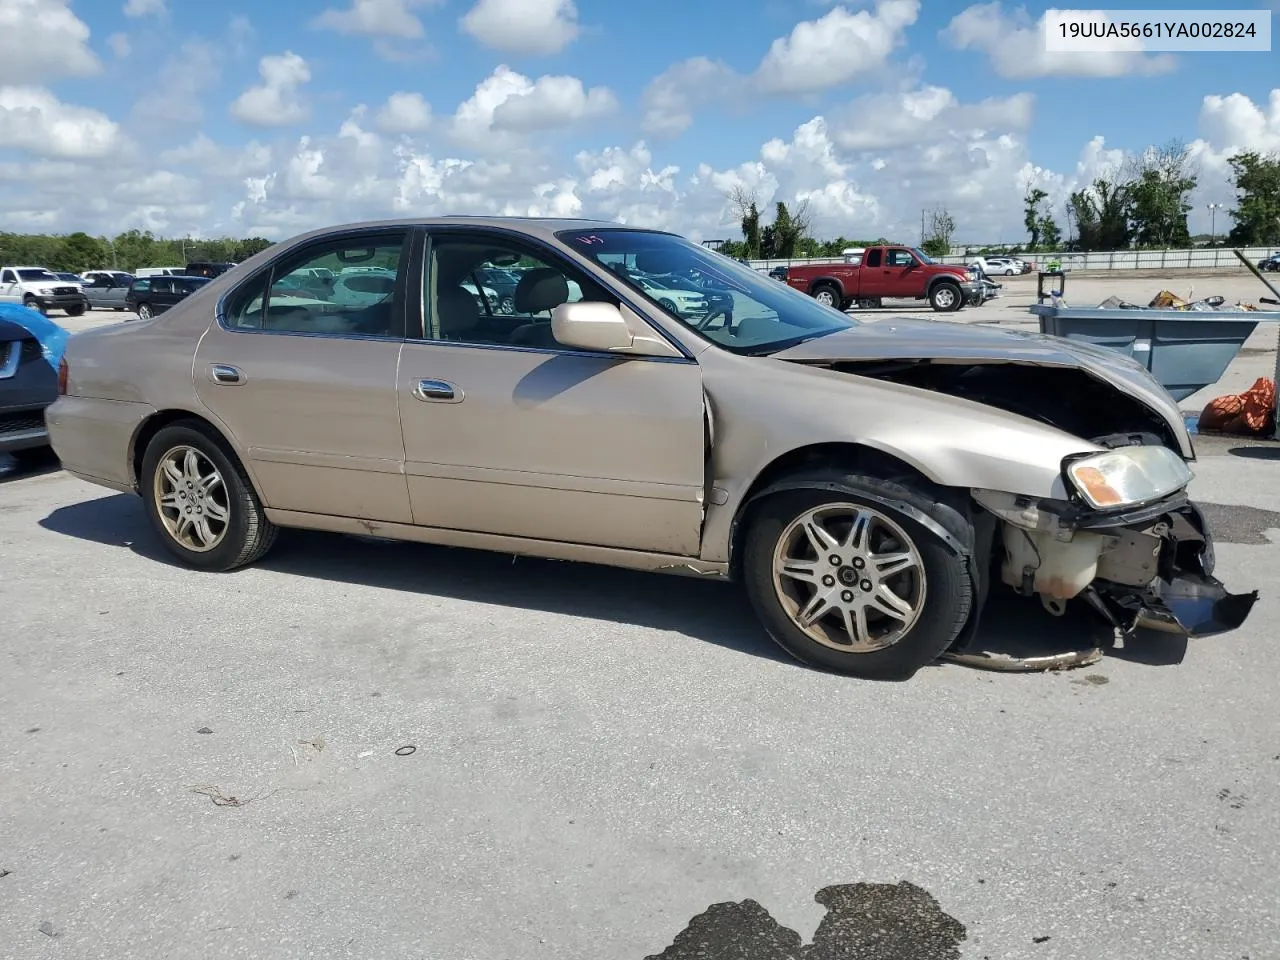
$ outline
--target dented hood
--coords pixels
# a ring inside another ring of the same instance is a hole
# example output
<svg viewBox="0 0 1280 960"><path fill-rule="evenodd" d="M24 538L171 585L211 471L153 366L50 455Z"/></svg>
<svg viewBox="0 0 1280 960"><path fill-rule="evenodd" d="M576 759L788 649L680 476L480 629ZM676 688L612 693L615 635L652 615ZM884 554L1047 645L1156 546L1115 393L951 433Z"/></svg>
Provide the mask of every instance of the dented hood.
<svg viewBox="0 0 1280 960"><path fill-rule="evenodd" d="M795 346L771 355L774 359L813 364L870 361L930 361L956 363L1002 363L1079 369L1138 401L1168 423L1186 458L1194 459L1192 443L1176 401L1141 364L1120 353L1100 347L1034 332L1025 332L991 326L922 319L898 319L857 325Z"/></svg>

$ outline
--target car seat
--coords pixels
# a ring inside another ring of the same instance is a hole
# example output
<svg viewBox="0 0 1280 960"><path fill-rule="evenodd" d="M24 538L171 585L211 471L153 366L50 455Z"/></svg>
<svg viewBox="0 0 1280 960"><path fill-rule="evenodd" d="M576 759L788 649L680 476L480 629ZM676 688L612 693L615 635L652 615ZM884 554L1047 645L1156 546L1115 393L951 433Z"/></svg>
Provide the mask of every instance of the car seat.
<svg viewBox="0 0 1280 960"><path fill-rule="evenodd" d="M438 293L436 299L436 319L440 338L444 340L462 340L478 325L480 318L480 308L474 296L461 286L443 288Z"/></svg>
<svg viewBox="0 0 1280 960"><path fill-rule="evenodd" d="M526 271L516 287L513 298L516 312L522 314L536 314L547 312L548 320L531 322L518 327L512 332L510 342L513 346L554 347L559 346L552 332L549 313L569 300L569 290L566 278L558 270L543 267Z"/></svg>

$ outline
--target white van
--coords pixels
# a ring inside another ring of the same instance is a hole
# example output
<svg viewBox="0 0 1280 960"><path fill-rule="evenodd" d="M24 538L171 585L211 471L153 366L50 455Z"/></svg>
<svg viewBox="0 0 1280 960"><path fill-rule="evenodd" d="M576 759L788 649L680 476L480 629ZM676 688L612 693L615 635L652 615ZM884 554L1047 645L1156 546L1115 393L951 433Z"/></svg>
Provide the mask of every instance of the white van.
<svg viewBox="0 0 1280 960"><path fill-rule="evenodd" d="M185 274L184 268L180 267L143 267L134 271L134 276L138 278L144 278L158 276L180 276Z"/></svg>

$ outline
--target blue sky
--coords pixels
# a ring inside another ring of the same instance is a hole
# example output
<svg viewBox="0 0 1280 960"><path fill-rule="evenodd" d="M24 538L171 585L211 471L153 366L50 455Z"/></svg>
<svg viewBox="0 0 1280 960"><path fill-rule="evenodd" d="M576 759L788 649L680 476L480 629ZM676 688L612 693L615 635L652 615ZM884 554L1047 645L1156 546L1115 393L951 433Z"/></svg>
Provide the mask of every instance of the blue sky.
<svg viewBox="0 0 1280 960"><path fill-rule="evenodd" d="M579 213L649 222L701 236L726 234L731 217L725 195L739 185L763 201L809 202L817 233L864 236L918 225L920 205L946 204L969 239L1017 239L1022 190L1035 181L1060 204L1072 187L1150 145L1176 136L1194 144L1206 199L1228 200L1224 159L1238 149L1280 149L1280 52L1046 55L1033 29L1045 7L902 0L837 4L820 0L652 0L644 5L595 0L294 0L220 6L176 0L6 0L0 21L0 213L18 228L286 234L331 220L451 212ZM1166 0L1159 9L1203 9Z"/></svg>

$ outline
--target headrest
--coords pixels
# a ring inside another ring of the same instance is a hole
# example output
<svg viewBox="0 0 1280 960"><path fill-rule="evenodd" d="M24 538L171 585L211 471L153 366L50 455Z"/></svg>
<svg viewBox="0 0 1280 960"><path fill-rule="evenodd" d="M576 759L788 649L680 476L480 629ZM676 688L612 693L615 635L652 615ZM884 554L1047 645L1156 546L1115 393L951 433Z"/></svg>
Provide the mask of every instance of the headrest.
<svg viewBox="0 0 1280 960"><path fill-rule="evenodd" d="M568 301L569 291L566 279L559 271L546 267L527 270L518 282L513 298L516 312L524 314L533 314L551 310Z"/></svg>
<svg viewBox="0 0 1280 960"><path fill-rule="evenodd" d="M480 317L480 307L474 295L460 287L445 287L437 293L437 319L440 335L445 337L467 333L478 324Z"/></svg>

